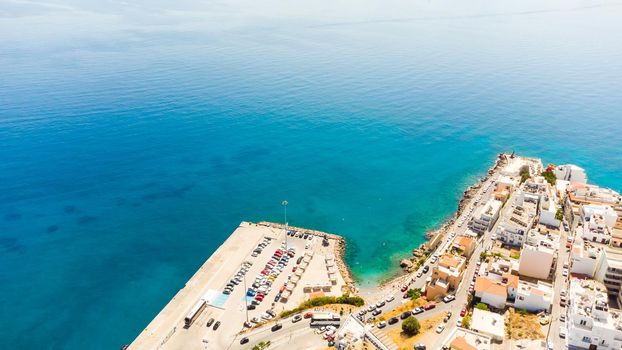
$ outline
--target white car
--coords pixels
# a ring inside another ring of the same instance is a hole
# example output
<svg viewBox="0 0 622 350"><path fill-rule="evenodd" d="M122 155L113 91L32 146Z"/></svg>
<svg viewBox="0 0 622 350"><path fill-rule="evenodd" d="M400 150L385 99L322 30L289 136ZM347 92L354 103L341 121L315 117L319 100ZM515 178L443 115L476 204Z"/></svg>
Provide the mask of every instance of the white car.
<svg viewBox="0 0 622 350"><path fill-rule="evenodd" d="M441 324L439 325L438 325L436 329L436 333L440 333L439 334L445 329L445 326L442 324Z"/></svg>
<svg viewBox="0 0 622 350"><path fill-rule="evenodd" d="M394 300L395 299L393 295L390 296L389 295L386 299L386 302L390 302Z"/></svg>
<svg viewBox="0 0 622 350"><path fill-rule="evenodd" d="M446 303L448 303L454 300L455 300L455 296L453 295L448 295L444 297L443 300Z"/></svg>
<svg viewBox="0 0 622 350"><path fill-rule="evenodd" d="M560 294L562 296L566 296L566 290L565 289L561 289Z"/></svg>
<svg viewBox="0 0 622 350"><path fill-rule="evenodd" d="M564 277L568 276L568 269L563 269L562 274Z"/></svg>
<svg viewBox="0 0 622 350"><path fill-rule="evenodd" d="M461 316L459 319L458 317L457 323L457 327L462 327L462 322L463 318Z"/></svg>

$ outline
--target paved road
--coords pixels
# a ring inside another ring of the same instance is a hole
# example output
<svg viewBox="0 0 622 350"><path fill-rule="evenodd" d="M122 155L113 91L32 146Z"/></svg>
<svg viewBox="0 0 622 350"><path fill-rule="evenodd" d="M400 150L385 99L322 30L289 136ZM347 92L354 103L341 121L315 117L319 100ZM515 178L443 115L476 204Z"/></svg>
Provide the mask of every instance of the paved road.
<svg viewBox="0 0 622 350"><path fill-rule="evenodd" d="M565 326L565 322L561 322L560 317L561 314L566 314L566 308L560 306L560 290L565 288L568 293L568 278L562 276L563 264L569 261L569 252L565 247L567 241L566 240L570 233L565 231L562 225L560 228L560 246L557 263L553 286L554 290L554 297L551 315L551 321L548 328L547 339L548 342L554 342L554 349L561 349L566 348L567 344L565 339L559 337L559 330L560 326Z"/></svg>

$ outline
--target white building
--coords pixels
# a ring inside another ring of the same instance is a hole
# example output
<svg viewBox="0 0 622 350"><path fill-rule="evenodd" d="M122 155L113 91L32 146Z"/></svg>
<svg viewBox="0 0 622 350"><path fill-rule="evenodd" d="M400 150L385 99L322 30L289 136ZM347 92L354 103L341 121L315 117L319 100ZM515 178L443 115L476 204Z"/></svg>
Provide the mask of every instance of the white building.
<svg viewBox="0 0 622 350"><path fill-rule="evenodd" d="M527 238L527 234L533 226L537 212L537 199L534 197L525 195L524 193L518 193L512 206L509 216L503 217L502 220L498 226L496 232L497 239L509 245L522 246Z"/></svg>
<svg viewBox="0 0 622 350"><path fill-rule="evenodd" d="M570 283L569 302L567 309L568 317L566 324L568 328L567 337L568 346L583 349L614 350L619 350L622 346L622 314L609 309L608 304L608 299L605 287L599 282L592 280L584 280L572 279Z"/></svg>
<svg viewBox="0 0 622 350"><path fill-rule="evenodd" d="M601 243L606 244L610 243L611 237L611 232L609 228L606 224L604 217L600 215L596 214L592 214L586 221L584 221L582 226L580 226L576 229L578 236L588 241Z"/></svg>
<svg viewBox="0 0 622 350"><path fill-rule="evenodd" d="M570 255L571 265L570 273L587 276L593 278L597 269L601 263L604 255L604 249L600 246L594 245L588 242L584 242L581 240L576 240L572 247Z"/></svg>
<svg viewBox="0 0 622 350"><path fill-rule="evenodd" d="M614 227L618 218L618 215L614 209L608 205L604 205L588 204L581 207L581 213L583 221L589 221L591 217L595 215L601 216L605 224L610 228Z"/></svg>
<svg viewBox="0 0 622 350"><path fill-rule="evenodd" d="M555 173L557 180L562 180L581 183L587 183L587 177L586 173L584 169L575 165L569 164L564 165L556 166Z"/></svg>
<svg viewBox="0 0 622 350"><path fill-rule="evenodd" d="M494 340L501 341L504 339L505 330L504 332L504 316L491 312L482 310L475 308L472 315L471 322L471 329L481 334L487 335Z"/></svg>
<svg viewBox="0 0 622 350"><path fill-rule="evenodd" d="M519 281L515 303L515 309L524 309L531 312L549 311L552 304L553 296L553 289L551 285L540 281L536 284L531 283L524 281Z"/></svg>
<svg viewBox="0 0 622 350"><path fill-rule="evenodd" d="M457 327L452 327L450 335L446 339L444 346L452 349L469 350L492 350L492 339L488 336L463 328Z"/></svg>
<svg viewBox="0 0 622 350"><path fill-rule="evenodd" d="M554 263L557 255L558 243L539 233L534 230L531 230L528 237L528 242L524 245L520 255L518 271L520 275L544 280L548 279L554 267Z"/></svg>
<svg viewBox="0 0 622 350"><path fill-rule="evenodd" d="M499 216L499 212L502 206L502 202L494 199L491 199L483 206L477 208L469 224L469 227L480 235L488 231L493 227L497 220Z"/></svg>

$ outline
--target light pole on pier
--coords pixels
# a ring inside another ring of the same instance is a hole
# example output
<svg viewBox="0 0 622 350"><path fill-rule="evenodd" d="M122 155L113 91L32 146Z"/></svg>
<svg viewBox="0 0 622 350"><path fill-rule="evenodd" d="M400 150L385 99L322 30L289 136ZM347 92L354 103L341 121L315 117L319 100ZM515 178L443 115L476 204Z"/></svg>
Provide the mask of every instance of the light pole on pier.
<svg viewBox="0 0 622 350"><path fill-rule="evenodd" d="M248 295L246 294L248 290L247 288L246 281L246 273L244 273L243 276L245 294L244 295L245 306L246 320L247 324L249 322L248 313Z"/></svg>
<svg viewBox="0 0 622 350"><path fill-rule="evenodd" d="M287 200L283 200L281 204L283 205L284 211L284 221L286 234L285 238L286 246L287 246L288 228L287 215L287 208L288 202Z"/></svg>

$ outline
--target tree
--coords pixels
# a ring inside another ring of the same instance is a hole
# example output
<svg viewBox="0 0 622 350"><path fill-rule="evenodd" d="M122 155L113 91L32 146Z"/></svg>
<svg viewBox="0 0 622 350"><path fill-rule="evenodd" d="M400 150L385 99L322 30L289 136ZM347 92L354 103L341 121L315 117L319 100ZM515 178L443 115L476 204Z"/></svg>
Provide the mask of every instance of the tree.
<svg viewBox="0 0 622 350"><path fill-rule="evenodd" d="M487 307L489 306L483 303L479 303L475 305L475 308L480 309L478 310L490 311L489 307Z"/></svg>
<svg viewBox="0 0 622 350"><path fill-rule="evenodd" d="M406 294L411 300L415 300L421 297L421 290L420 288L417 288L413 289L409 289Z"/></svg>
<svg viewBox="0 0 622 350"><path fill-rule="evenodd" d="M563 213L562 209L560 208L558 208L556 213L555 218L560 221L563 221L564 216Z"/></svg>
<svg viewBox="0 0 622 350"><path fill-rule="evenodd" d="M522 183L529 179L530 175L529 167L527 166L523 166L520 171L521 180L520 182Z"/></svg>
<svg viewBox="0 0 622 350"><path fill-rule="evenodd" d="M545 178L545 180L548 182L552 185L555 185L556 181L556 176L554 172L550 171L545 171L540 174Z"/></svg>
<svg viewBox="0 0 622 350"><path fill-rule="evenodd" d="M470 327L471 317L470 315L466 315L462 320L462 327L466 329L469 329Z"/></svg>
<svg viewBox="0 0 622 350"><path fill-rule="evenodd" d="M402 331L406 334L410 336L413 336L418 334L420 329L420 324L418 320L414 317L412 316L407 317L402 323Z"/></svg>

